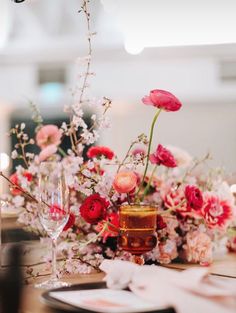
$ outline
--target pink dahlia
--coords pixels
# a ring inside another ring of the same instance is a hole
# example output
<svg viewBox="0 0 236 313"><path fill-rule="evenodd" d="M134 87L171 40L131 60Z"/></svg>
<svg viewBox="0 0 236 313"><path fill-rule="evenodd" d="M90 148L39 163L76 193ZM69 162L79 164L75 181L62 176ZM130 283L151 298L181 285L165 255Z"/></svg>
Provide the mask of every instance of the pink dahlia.
<svg viewBox="0 0 236 313"><path fill-rule="evenodd" d="M201 211L202 214L208 227L213 228L223 228L227 227L233 216L233 209L230 203L226 200L222 200L218 197L214 195L209 194L205 194L205 203L202 208Z"/></svg>

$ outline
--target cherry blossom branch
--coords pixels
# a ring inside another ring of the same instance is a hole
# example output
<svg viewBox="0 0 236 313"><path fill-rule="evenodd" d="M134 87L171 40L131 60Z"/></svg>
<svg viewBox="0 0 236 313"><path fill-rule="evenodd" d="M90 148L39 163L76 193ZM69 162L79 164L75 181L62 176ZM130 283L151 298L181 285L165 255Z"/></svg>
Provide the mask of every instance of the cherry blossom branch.
<svg viewBox="0 0 236 313"><path fill-rule="evenodd" d="M6 175L5 176L1 170L0 172L0 176L1 176L6 180L9 182L12 187L21 191L26 197L30 198L30 199L38 204L39 204L39 201L33 196L28 192L26 191L18 185L14 184ZM42 204L43 203L48 207L50 208L50 205L46 203L46 202L42 200Z"/></svg>

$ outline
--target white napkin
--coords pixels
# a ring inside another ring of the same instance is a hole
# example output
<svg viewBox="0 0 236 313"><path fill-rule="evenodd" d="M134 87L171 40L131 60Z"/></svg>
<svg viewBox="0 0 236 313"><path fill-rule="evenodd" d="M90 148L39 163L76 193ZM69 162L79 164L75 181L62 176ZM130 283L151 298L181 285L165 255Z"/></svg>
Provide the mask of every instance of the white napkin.
<svg viewBox="0 0 236 313"><path fill-rule="evenodd" d="M132 292L144 299L163 307L173 307L179 313L230 313L235 312L236 306L236 281L230 282L213 279L209 276L207 268L194 268L179 272L158 266L140 266L130 262L115 260L104 260L100 267L106 274L105 280L108 288L117 289L123 289L129 287Z"/></svg>

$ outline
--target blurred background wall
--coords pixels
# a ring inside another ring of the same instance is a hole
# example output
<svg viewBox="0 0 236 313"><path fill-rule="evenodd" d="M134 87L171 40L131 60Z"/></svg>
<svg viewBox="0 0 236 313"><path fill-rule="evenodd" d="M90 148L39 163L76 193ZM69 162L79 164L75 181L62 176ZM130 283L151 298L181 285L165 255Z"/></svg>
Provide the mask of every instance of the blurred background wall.
<svg viewBox="0 0 236 313"><path fill-rule="evenodd" d="M163 113L155 130L157 142L179 146L195 156L200 156L210 151L214 158L214 163L225 167L227 171L235 171L236 148L236 44L235 31L236 27L232 13L236 8L235 1L228 0L219 2L210 0L200 1L189 1L180 0L178 8L170 1L149 0L132 1L95 0L90 3L91 9L92 29L99 32L93 41L92 71L96 73L96 77L92 79L89 91L92 97L106 96L113 99L112 120L112 127L110 131L103 134L99 143L110 146L120 155L124 154L133 138L143 132L147 132L154 112L154 108L144 106L140 99L152 89L165 89L174 93L183 103L183 109L177 113ZM28 0L18 4L8 0L0 0L0 150L2 167L5 163L3 153L10 155L11 141L6 135L13 120L31 117L28 102L32 101L38 105L43 115L49 122L51 118L60 120L64 116L63 105L71 101L71 89L75 85L81 68L77 58L86 55L86 31L84 18L78 14L80 0Z"/></svg>

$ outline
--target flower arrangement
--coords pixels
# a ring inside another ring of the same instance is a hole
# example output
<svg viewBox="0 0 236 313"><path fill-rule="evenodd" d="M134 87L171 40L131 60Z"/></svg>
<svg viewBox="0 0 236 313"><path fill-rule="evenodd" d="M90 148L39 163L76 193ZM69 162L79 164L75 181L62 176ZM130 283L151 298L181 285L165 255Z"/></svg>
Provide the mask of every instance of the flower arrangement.
<svg viewBox="0 0 236 313"><path fill-rule="evenodd" d="M109 126L107 113L111 106L111 100L105 98L99 102L97 113L91 116L92 125L88 127L83 117L84 113L83 109L90 102L85 97L85 91L90 74L91 52L91 36L89 21L88 2L84 0L81 10L85 14L88 26L89 55L84 58L86 68L79 94L74 104L67 111L70 115L70 124L63 123L60 128L54 125L44 125L38 110L34 107L34 119L36 123L35 138L29 138L25 131L25 124L17 125L11 130L11 134L19 139L11 158L18 158L23 162L9 179L1 172L1 176L8 180L11 187L9 194L3 197L6 206L21 209L18 221L24 224L26 229L43 236L44 232L38 217L38 174L40 163L46 160L61 162L67 174L67 181L71 192L70 203L70 216L61 237L61 252L64 257L61 272L88 272L99 265L104 258L116 258L130 260L133 255L118 248L117 241L119 226L119 218L118 209L121 204L137 203L155 204L157 208L157 246L143 256L146 262L166 264L178 258L184 261L206 265L211 263L213 258L212 254L215 243L225 236L228 228L235 217L235 208L234 199L227 184L223 179L219 170L206 170L204 166L209 158L209 154L201 160L195 160L186 152L175 147L165 147L160 144L153 150L152 144L156 122L162 112L176 112L181 109L182 104L172 93L162 90L153 90L142 99L143 104L153 107L154 117L151 124L149 138L144 133L132 142L123 160L119 160L114 151L104 146L92 146L99 138L99 131ZM71 147L66 151L62 151L61 144L66 137L70 137ZM38 155L27 152L28 146L36 144L41 150Z"/></svg>

